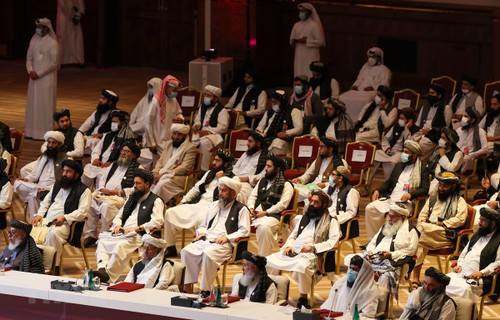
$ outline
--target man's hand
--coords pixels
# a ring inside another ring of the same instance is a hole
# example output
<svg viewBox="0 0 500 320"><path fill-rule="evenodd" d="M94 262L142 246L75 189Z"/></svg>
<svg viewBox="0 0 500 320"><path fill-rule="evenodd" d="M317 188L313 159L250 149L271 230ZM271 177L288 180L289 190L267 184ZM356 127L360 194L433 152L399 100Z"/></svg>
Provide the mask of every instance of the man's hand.
<svg viewBox="0 0 500 320"><path fill-rule="evenodd" d="M392 148L388 148L388 150L387 148L385 152L388 156L392 151Z"/></svg>
<svg viewBox="0 0 500 320"><path fill-rule="evenodd" d="M197 241L206 236L206 233L202 233L198 235L194 238L193 242L196 241Z"/></svg>
<svg viewBox="0 0 500 320"><path fill-rule="evenodd" d="M174 120L173 118L173 123L184 123L184 120L180 118L175 118Z"/></svg>
<svg viewBox="0 0 500 320"><path fill-rule="evenodd" d="M322 189L327 185L325 183L321 182L316 185L321 189Z"/></svg>
<svg viewBox="0 0 500 320"><path fill-rule="evenodd" d="M267 215L267 211L256 211L255 218L259 218L263 217Z"/></svg>
<svg viewBox="0 0 500 320"><path fill-rule="evenodd" d="M374 201L378 200L379 196L379 191L377 190L375 190L372 195L372 196L371 200Z"/></svg>
<svg viewBox="0 0 500 320"><path fill-rule="evenodd" d="M41 224L43 222L43 218L40 216L35 216L31 219L30 224L35 225Z"/></svg>
<svg viewBox="0 0 500 320"><path fill-rule="evenodd" d="M200 125L198 124L196 124L192 126L193 133L194 132L198 132L196 131L200 130Z"/></svg>
<svg viewBox="0 0 500 320"><path fill-rule="evenodd" d="M494 209L497 209L498 207L498 201L489 201L486 203L490 208Z"/></svg>
<svg viewBox="0 0 500 320"><path fill-rule="evenodd" d="M282 131L277 133L277 137L283 139L285 139L289 136L284 132Z"/></svg>
<svg viewBox="0 0 500 320"><path fill-rule="evenodd" d="M483 177L481 181L481 185L484 189L488 189L490 186L490 179L489 181L488 177Z"/></svg>
<svg viewBox="0 0 500 320"><path fill-rule="evenodd" d="M65 215L61 215L57 217L53 220L53 224L57 226L59 226L63 225L63 224L66 220L64 216Z"/></svg>
<svg viewBox="0 0 500 320"><path fill-rule="evenodd" d="M460 273L462 271L462 267L457 265L457 266L454 267L453 270L455 273Z"/></svg>
<svg viewBox="0 0 500 320"><path fill-rule="evenodd" d="M387 251L382 251L380 252L379 253L379 257L383 260L392 258L391 257L391 252Z"/></svg>
<svg viewBox="0 0 500 320"><path fill-rule="evenodd" d="M441 156L445 156L446 154L446 150L444 148L440 148L439 147L438 152L440 155Z"/></svg>
<svg viewBox="0 0 500 320"><path fill-rule="evenodd" d="M314 247L312 246L307 245L303 247L302 246L301 252L303 253L314 252Z"/></svg>
<svg viewBox="0 0 500 320"><path fill-rule="evenodd" d="M207 130L201 130L203 131L199 131L199 134L200 138L210 134L211 133Z"/></svg>
<svg viewBox="0 0 500 320"><path fill-rule="evenodd" d="M250 214L252 218L255 218L255 216L257 212L253 207L251 210L250 208Z"/></svg>
<svg viewBox="0 0 500 320"><path fill-rule="evenodd" d="M358 87L354 85L353 86L352 85L350 89L353 90L357 91L358 89Z"/></svg>
<svg viewBox="0 0 500 320"><path fill-rule="evenodd" d="M216 173L216 178L217 180L224 176L224 171L221 170Z"/></svg>
<svg viewBox="0 0 500 320"><path fill-rule="evenodd" d="M154 173L154 183L157 183L159 180L163 175L164 174Z"/></svg>
<svg viewBox="0 0 500 320"><path fill-rule="evenodd" d="M98 139L102 138L103 134L101 133L94 133L96 134L92 134L91 137L96 138L100 138Z"/></svg>
<svg viewBox="0 0 500 320"><path fill-rule="evenodd" d="M297 39L296 38L296 42L302 43L306 43L307 41L307 37L305 36Z"/></svg>
<svg viewBox="0 0 500 320"><path fill-rule="evenodd" d="M293 248L291 247L287 247L283 250L282 254L285 256L288 256L289 253L293 252Z"/></svg>
<svg viewBox="0 0 500 320"><path fill-rule="evenodd" d="M158 152L157 148L155 147L149 147L150 152L156 155Z"/></svg>
<svg viewBox="0 0 500 320"><path fill-rule="evenodd" d="M482 278L483 276L482 272L478 271L476 272L474 272L469 275L469 278L477 280L478 279Z"/></svg>
<svg viewBox="0 0 500 320"><path fill-rule="evenodd" d="M139 228L137 227L130 227L132 228L128 228L124 230L124 233L125 235L128 234L132 232L138 232L139 230Z"/></svg>
<svg viewBox="0 0 500 320"><path fill-rule="evenodd" d="M409 130L410 130L410 129L413 125L414 124L414 120L412 119L411 118L405 126L406 129Z"/></svg>
<svg viewBox="0 0 500 320"><path fill-rule="evenodd" d="M112 234L116 235L117 234L124 231L123 230L123 229L121 225L119 226L117 226L113 229Z"/></svg>
<svg viewBox="0 0 500 320"><path fill-rule="evenodd" d="M300 180L297 178L295 178L291 180L293 184L294 183L300 183Z"/></svg>
<svg viewBox="0 0 500 320"><path fill-rule="evenodd" d="M421 130L423 134L424 135L425 135L432 129L428 128L422 128Z"/></svg>
<svg viewBox="0 0 500 320"><path fill-rule="evenodd" d="M226 243L230 241L229 240L226 236L222 236L218 238L217 238L215 242L217 244L221 245Z"/></svg>
<svg viewBox="0 0 500 320"><path fill-rule="evenodd" d="M105 168L109 167L112 163L113 162L106 162L102 164L102 167Z"/></svg>
<svg viewBox="0 0 500 320"><path fill-rule="evenodd" d="M28 179L24 178L18 178L17 180L21 181L28 182Z"/></svg>
<svg viewBox="0 0 500 320"><path fill-rule="evenodd" d="M102 194L107 195L113 195L113 191L109 189L108 189L103 188L99 190Z"/></svg>
<svg viewBox="0 0 500 320"><path fill-rule="evenodd" d="M412 198L410 193L404 193L401 198L401 201L404 202L411 200L411 198Z"/></svg>
<svg viewBox="0 0 500 320"><path fill-rule="evenodd" d="M374 91L374 88L370 86L368 87L367 87L363 90L366 91Z"/></svg>
<svg viewBox="0 0 500 320"><path fill-rule="evenodd" d="M95 159L92 163L93 167L94 166L100 167L102 164L102 163L99 159Z"/></svg>

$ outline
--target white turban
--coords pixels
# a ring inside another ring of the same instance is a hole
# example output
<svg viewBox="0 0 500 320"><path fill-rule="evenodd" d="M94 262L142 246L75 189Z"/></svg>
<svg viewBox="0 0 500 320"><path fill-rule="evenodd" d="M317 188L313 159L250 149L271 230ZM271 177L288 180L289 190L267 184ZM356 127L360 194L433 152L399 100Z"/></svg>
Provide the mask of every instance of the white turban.
<svg viewBox="0 0 500 320"><path fill-rule="evenodd" d="M173 123L171 127L171 131L174 132L178 132L185 135L189 134L190 128L188 125L186 125L179 123Z"/></svg>
<svg viewBox="0 0 500 320"><path fill-rule="evenodd" d="M238 194L240 191L242 187L242 186L239 180L223 176L218 181L218 186L224 185L233 190Z"/></svg>
<svg viewBox="0 0 500 320"><path fill-rule="evenodd" d="M63 133L58 131L47 131L44 136L44 140L47 141L48 141L49 138L51 138L55 140L60 144L63 144L65 140L65 137Z"/></svg>
<svg viewBox="0 0 500 320"><path fill-rule="evenodd" d="M405 205L399 205L395 203L391 203L389 206L389 210L397 213L406 217L409 217L410 215L410 214L409 210L405 207L402 207Z"/></svg>
<svg viewBox="0 0 500 320"><path fill-rule="evenodd" d="M384 53L382 49L378 47L371 47L367 52L367 56L369 57L375 55L379 56L381 60L381 64L384 64Z"/></svg>
<svg viewBox="0 0 500 320"><path fill-rule="evenodd" d="M418 156L421 156L423 153L423 151L420 145L416 142L412 140L406 140L404 144L404 147L408 148L410 150Z"/></svg>
<svg viewBox="0 0 500 320"><path fill-rule="evenodd" d="M205 90L210 92L216 96L216 97L220 97L222 93L222 90L219 88L211 85L207 85L206 87L205 85Z"/></svg>
<svg viewBox="0 0 500 320"><path fill-rule="evenodd" d="M152 236L149 234L144 234L142 238L143 243L148 243L158 248L163 249L166 247L166 242L164 239L156 238Z"/></svg>

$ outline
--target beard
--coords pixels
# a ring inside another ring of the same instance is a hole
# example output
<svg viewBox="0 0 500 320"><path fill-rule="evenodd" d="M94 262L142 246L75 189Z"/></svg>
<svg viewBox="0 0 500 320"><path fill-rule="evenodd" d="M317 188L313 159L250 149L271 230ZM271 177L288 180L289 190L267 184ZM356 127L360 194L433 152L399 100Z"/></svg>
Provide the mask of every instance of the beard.
<svg viewBox="0 0 500 320"><path fill-rule="evenodd" d="M321 159L323 159L328 158L328 154L322 154L320 153L319 155Z"/></svg>
<svg viewBox="0 0 500 320"><path fill-rule="evenodd" d="M144 190L135 190L131 195L132 198L136 201L137 201L146 194L146 191Z"/></svg>
<svg viewBox="0 0 500 320"><path fill-rule="evenodd" d="M175 149L176 148L180 147L185 140L185 139L181 140L172 140L172 145Z"/></svg>
<svg viewBox="0 0 500 320"><path fill-rule="evenodd" d="M479 227L478 231L477 231L480 236L485 236L492 232L494 230L490 230L492 229L490 226L486 228L480 227Z"/></svg>
<svg viewBox="0 0 500 320"><path fill-rule="evenodd" d="M404 222L400 220L400 221L393 223L392 225L388 222L384 225L383 234L386 237L391 237L395 235L403 223Z"/></svg>
<svg viewBox="0 0 500 320"><path fill-rule="evenodd" d="M224 165L220 165L222 166L213 167L211 170L211 171L216 173L220 171L224 171Z"/></svg>
<svg viewBox="0 0 500 320"><path fill-rule="evenodd" d="M69 126L65 127L61 127L59 128L60 132L65 133L72 127L71 123Z"/></svg>
<svg viewBox="0 0 500 320"><path fill-rule="evenodd" d="M247 287L251 284L255 282L257 279L257 275L254 271L250 271L245 273L244 272L239 282L242 286Z"/></svg>
<svg viewBox="0 0 500 320"><path fill-rule="evenodd" d="M99 103L97 106L97 112L104 113L108 111L111 107L111 106L107 104L103 104Z"/></svg>
<svg viewBox="0 0 500 320"><path fill-rule="evenodd" d="M8 247L9 250L12 251L18 247L22 243L22 239L18 239L20 238L17 239L13 241L9 242Z"/></svg>
<svg viewBox="0 0 500 320"><path fill-rule="evenodd" d="M56 159L60 151L60 149L58 146L57 148L51 149L47 148L44 153L45 156L50 159Z"/></svg>
<svg viewBox="0 0 500 320"><path fill-rule="evenodd" d="M68 179L68 178L63 176L60 181L62 189L71 189L76 183L76 179Z"/></svg>
<svg viewBox="0 0 500 320"><path fill-rule="evenodd" d="M256 146L253 147L248 149L246 152L249 156L251 156L257 152L258 150L259 152L259 148Z"/></svg>
<svg viewBox="0 0 500 320"><path fill-rule="evenodd" d="M276 176L278 172L274 170L270 172L266 172L265 174L265 178L268 180L273 180Z"/></svg>
<svg viewBox="0 0 500 320"><path fill-rule="evenodd" d="M310 205L307 210L305 214L310 218L313 219L319 217L325 212L325 208L314 208L314 207Z"/></svg>
<svg viewBox="0 0 500 320"><path fill-rule="evenodd" d="M453 190L448 191L444 192L445 191L439 191L438 189L438 198L440 201L444 201L452 194Z"/></svg>
<svg viewBox="0 0 500 320"><path fill-rule="evenodd" d="M122 167L127 166L127 167L131 164L132 160L131 158L121 158L120 156L120 158L116 160L118 166Z"/></svg>

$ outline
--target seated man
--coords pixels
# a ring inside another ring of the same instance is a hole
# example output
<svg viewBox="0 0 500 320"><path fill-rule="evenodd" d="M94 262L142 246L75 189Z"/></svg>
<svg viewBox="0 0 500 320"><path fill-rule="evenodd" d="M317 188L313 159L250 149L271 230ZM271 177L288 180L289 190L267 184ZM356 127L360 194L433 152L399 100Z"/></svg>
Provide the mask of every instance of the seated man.
<svg viewBox="0 0 500 320"><path fill-rule="evenodd" d="M379 303L379 289L374 279L372 266L368 262L358 255L355 255L350 258L345 258L345 264L349 266L347 275L336 281L331 289L327 299L321 306L321 308L334 311L346 313L348 306L352 313L356 305L358 306L358 311L367 317L374 317L377 312L377 307Z"/></svg>
<svg viewBox="0 0 500 320"><path fill-rule="evenodd" d="M485 112L482 97L476 92L474 90L477 84L477 79L466 75L463 75L462 81L460 90L453 96L449 102L449 106L450 106L453 113L452 118L452 125L453 129L458 130L461 126L461 120L465 112L466 108L471 107L477 111L481 118Z"/></svg>
<svg viewBox="0 0 500 320"><path fill-rule="evenodd" d="M44 273L45 269L44 268L42 255L36 245L35 240L29 235L32 229L32 225L16 220L10 220L9 241L9 245L0 253L0 262L4 268L10 268L14 270L35 273Z"/></svg>
<svg viewBox="0 0 500 320"><path fill-rule="evenodd" d="M0 138L0 158L4 160L6 163L5 167L3 171L8 174L9 173L12 160L12 156L10 152L4 147L2 143L3 143L2 139ZM0 132L0 133L0 137L4 133ZM1 130L1 126L0 128Z"/></svg>
<svg viewBox="0 0 500 320"><path fill-rule="evenodd" d="M130 120L129 124L131 129L137 137L142 137L145 133L146 129L148 125L149 116L151 109L150 105L155 93L161 88L162 79L155 77L150 79L147 83L147 87L148 89L146 93L137 104L133 110L130 116Z"/></svg>
<svg viewBox="0 0 500 320"><path fill-rule="evenodd" d="M134 191L128 198L126 203L120 210L114 220L111 229L111 233L106 230L100 233L96 254L97 264L98 270L93 273L98 276L102 282L116 282L128 263L131 254L139 248L142 244L142 240L141 235L160 228L163 222L164 203L157 195L149 191L154 180L154 176L151 172L141 169L137 169L134 174Z"/></svg>
<svg viewBox="0 0 500 320"><path fill-rule="evenodd" d="M421 128L421 132L423 136L420 140L419 143L423 151L422 161L425 163L428 159L437 145L443 127L448 127L451 122L452 112L450 106L446 105L445 98L445 90L440 84L431 84L429 88L426 100L418 115L416 124Z"/></svg>
<svg viewBox="0 0 500 320"><path fill-rule="evenodd" d="M128 282L144 284L146 288L152 288L178 292L179 290L178 285L171 285L174 279L174 272L173 263L164 257L164 253L166 248L165 241L154 237L147 233L142 236L142 246L143 252L142 259L139 261L131 268L124 281Z"/></svg>
<svg viewBox="0 0 500 320"><path fill-rule="evenodd" d="M242 300L247 301L274 304L277 299L277 287L273 280L267 275L266 266L267 261L265 257L259 256L244 250L242 254L243 259L242 268L243 273L235 276L233 282L231 296L239 296Z"/></svg>
<svg viewBox="0 0 500 320"><path fill-rule="evenodd" d="M283 173L287 165L285 160L273 154L269 154L269 158L266 162L265 171L265 177L260 180L253 190L247 203L252 219L252 226L256 226L256 236L259 250L259 255L264 256L270 255L277 242L277 230L282 211L287 208L293 196L294 192L293 185L286 180Z"/></svg>
<svg viewBox="0 0 500 320"><path fill-rule="evenodd" d="M374 270L378 275L378 283L381 295L381 305L385 306L388 293L390 291L397 297L397 290L401 273L404 265L412 262L418 246L418 234L415 228L409 224L408 220L410 213L402 203L394 203L389 206L389 210L386 222L375 236L371 240L367 246L364 255L371 264Z"/></svg>
<svg viewBox="0 0 500 320"><path fill-rule="evenodd" d="M425 279L422 287L412 291L408 297L408 301L399 319L402 320L425 319L454 320L456 315L456 303L446 293L446 286L450 283L450 278L433 267L429 267L425 272Z"/></svg>
<svg viewBox="0 0 500 320"><path fill-rule="evenodd" d="M116 109L116 105L120 99L112 90L102 89L100 99L95 111L90 115L80 127L79 131L85 135L86 139L85 154L90 154L98 143L105 133L111 131L111 112Z"/></svg>
<svg viewBox="0 0 500 320"><path fill-rule="evenodd" d="M234 110L240 112L241 116L238 117L235 129L240 129L251 128L252 119L262 116L266 109L267 94L259 85L257 75L255 71L251 69L247 69L244 75L243 82L234 93L225 106L225 108Z"/></svg>
<svg viewBox="0 0 500 320"><path fill-rule="evenodd" d="M417 258L416 265L413 272L413 284L417 286L420 285L419 279L422 266L428 251L438 249L451 248L455 246L456 238L456 234L464 225L467 219L467 204L464 198L460 196L460 181L458 176L452 172L445 171L440 173L436 178L439 182L437 195L432 196L428 198L418 217L417 231L420 233L419 246L417 252Z"/></svg>
<svg viewBox="0 0 500 320"><path fill-rule="evenodd" d="M412 212L411 205L411 201L428 193L429 185L429 175L426 168L421 164L420 157L422 154L422 150L417 142L411 140L407 140L404 145L401 162L396 165L389 179L374 191L371 198L372 202L367 205L365 209L365 214L366 228L368 239L372 239L379 229L384 223L385 214L389 211L389 206L390 202L408 202L407 207L410 212Z"/></svg>
<svg viewBox="0 0 500 320"><path fill-rule="evenodd" d="M10 208L12 202L13 194L13 187L7 174L4 169L6 165L7 164L5 160L0 158L0 209L5 209Z"/></svg>
<svg viewBox="0 0 500 320"><path fill-rule="evenodd" d="M89 188L93 188L94 184L94 181L98 181L103 174L110 165L119 158L122 146L125 142L130 141L135 143L135 137L128 125L129 114L126 111L114 110L111 114L111 132L105 133L103 137L92 150L91 159L91 163L84 166L84 173L82 177L82 182L86 184Z"/></svg>
<svg viewBox="0 0 500 320"><path fill-rule="evenodd" d="M59 274L59 264L63 249L63 246L67 241L70 234L70 228L72 224L84 220L90 207L91 199L91 191L81 182L80 178L83 170L81 166L78 162L68 159L63 161L61 165L62 171L62 177L60 181L57 181L43 200L38 211L31 220L31 225L41 225L49 228L46 236L45 245L54 247L57 253L55 262L56 268L56 274Z"/></svg>
<svg viewBox="0 0 500 320"><path fill-rule="evenodd" d="M245 237L249 235L250 231L250 214L248 208L244 205L235 199L241 188L241 184L238 180L227 177L221 177L218 182L219 196L219 200L211 204L207 211L205 220L196 231L196 236L192 243L183 248L181 252L181 263L186 266L185 279L185 292L193 293L193 284L198 282L198 276L201 270L200 290L203 297L208 297L210 287L214 280L217 274L217 270L224 261L230 258L233 252L234 242L237 238Z"/></svg>
<svg viewBox="0 0 500 320"><path fill-rule="evenodd" d="M381 85L386 86L390 86L391 72L384 64L384 53L382 49L377 47L372 47L367 52L367 62L364 64L359 73L356 80L351 87L349 91L343 93L339 99L345 102L349 114L352 118L357 117L363 106L374 98L376 94L375 90Z"/></svg>
<svg viewBox="0 0 500 320"><path fill-rule="evenodd" d="M163 151L153 171L155 178L155 184L152 192L161 197L164 203L169 203L174 197L183 192L185 180L185 174L194 168L196 156L196 148L189 140L189 126L183 124L175 123L171 125L172 139L165 142Z"/></svg>
<svg viewBox="0 0 500 320"><path fill-rule="evenodd" d="M293 89L293 93L290 98L290 105L295 108L299 109L302 113L303 117L303 133L305 134L309 133L311 129L311 125L323 116L323 104L319 96L315 93L313 91L309 84L307 75L297 75L293 80L294 87Z"/></svg>
<svg viewBox="0 0 500 320"><path fill-rule="evenodd" d="M174 257L178 254L175 245L177 241L177 233L182 229L198 228L202 224L206 217L206 208L219 199L219 191L217 187L217 182L222 176L233 177L232 166L234 158L231 154L221 149L216 152L213 163L213 168L204 175L189 191L182 199L179 205L167 209L165 216L165 238L167 245L166 257Z"/></svg>
<svg viewBox="0 0 500 320"><path fill-rule="evenodd" d="M328 138L321 138L318 154L317 158L311 164L304 174L297 178L292 179L292 181L299 192L298 202L304 201L307 198L310 191L316 189L324 189L328 184L330 174L336 167L343 166L347 167L348 165L338 152L338 147L336 141Z"/></svg>
<svg viewBox="0 0 500 320"><path fill-rule="evenodd" d="M83 235L85 239L84 246L89 247L93 245L97 242L97 230L99 218L101 219L101 230L108 230L111 223L117 214L119 210L125 203L125 199L133 192L134 178L135 170L140 167L137 161L141 152L140 148L133 142L126 142L122 148L120 156L111 166L107 167L103 174L99 180L95 190L92 195L92 202L91 207L87 215L88 219L83 230Z"/></svg>
<svg viewBox="0 0 500 320"><path fill-rule="evenodd" d="M2 145L3 149L9 152L9 153L12 152L13 148L11 138L10 127L6 124L1 121L0 122L0 144Z"/></svg>
<svg viewBox="0 0 500 320"><path fill-rule="evenodd" d="M499 227L500 219L500 213L496 210L487 207L482 209L478 212L480 216L479 221L479 229L471 238L469 242L463 250L459 257L456 265L453 269L453 273L447 275L452 279L446 290L450 294L454 294L476 301L478 297L484 293L488 293L491 289L494 270L500 266L500 231ZM499 293L500 285L498 281L495 289ZM490 296L494 299L499 297Z"/></svg>
<svg viewBox="0 0 500 320"><path fill-rule="evenodd" d="M290 153L291 146L290 142L292 142L295 136L299 136L303 131L303 114L299 109L289 105L284 91L280 90L276 90L271 92L268 96L270 97L271 108L265 112L255 131L265 137L265 144L270 152L281 155L286 155Z"/></svg>
<svg viewBox="0 0 500 320"><path fill-rule="evenodd" d="M486 133L483 129L478 126L478 122L480 121L480 114L473 107L468 107L462 117L461 124L461 128L457 130L459 140L457 143L457 147L463 152L464 156L461 171L464 172L473 170L474 160L481 157L485 157L488 153L488 143Z"/></svg>
<svg viewBox="0 0 500 320"><path fill-rule="evenodd" d="M500 122L499 124L500 116L500 93L497 91L495 91L493 96L491 99L490 109L482 119L479 124L479 127L486 131L488 143L488 152L489 154L493 153L495 147L497 149L496 153L500 152Z"/></svg>
<svg viewBox="0 0 500 320"><path fill-rule="evenodd" d="M354 126L354 130L356 133L356 141L364 141L376 144L380 143L380 139L384 130L387 130L393 126L398 116L398 109L391 103L395 92L391 88L381 85L377 89L374 99L363 107L358 116Z"/></svg>
<svg viewBox="0 0 500 320"><path fill-rule="evenodd" d="M376 150L374 161L374 166L370 170L370 174L369 181L371 182L378 168L382 164L385 180L388 180L397 163L401 162L401 155L403 151L404 144L406 140L420 141L421 135L420 128L415 123L415 113L414 109L409 107L400 110L398 122L389 130L382 140L381 145L381 149Z"/></svg>
<svg viewBox="0 0 500 320"><path fill-rule="evenodd" d="M54 184L61 177L62 167L62 163L67 157L65 153L60 148L64 142L65 138L63 133L56 131L49 131L43 136L47 142L47 148L43 154L37 159L32 172L23 178L18 178L14 183L14 191L23 202L27 202L29 214L31 218L38 211L41 200Z"/></svg>
<svg viewBox="0 0 500 320"><path fill-rule="evenodd" d="M298 282L300 295L297 306L299 308L303 306L310 308L308 304L307 297L313 283L313 274L316 282L322 278L317 272L319 266L323 265L323 261L318 261L317 253L321 253L333 249L337 246L340 236L340 231L337 219L330 216L328 209L331 205L332 201L328 195L321 190L313 190L311 197L310 204L307 210L288 238L286 242L279 251L267 257L267 269L270 274L278 274L280 270L293 272L292 276ZM329 272L333 272L333 265L328 265L324 271ZM333 262L330 258L325 262Z"/></svg>
<svg viewBox="0 0 500 320"><path fill-rule="evenodd" d="M344 156L347 143L355 141L354 125L351 118L346 112L346 105L341 101L334 98L329 98L326 103L325 108L325 115L316 121L316 126L312 129L311 134L316 135L321 138L325 137L337 141L339 154Z"/></svg>
<svg viewBox="0 0 500 320"><path fill-rule="evenodd" d="M309 79L309 84L314 93L318 95L323 102L331 98L338 99L340 90L338 81L332 77L328 76L328 69L323 62L319 61L314 61L310 63L309 68L312 73L312 77Z"/></svg>
<svg viewBox="0 0 500 320"><path fill-rule="evenodd" d="M458 172L462 165L464 156L461 150L456 145L459 139L458 135L452 128L444 127L441 133L441 137L438 143L438 147L433 152L427 164L428 172L434 177L430 183L429 194L434 196L437 192L438 181L435 177L441 172L447 171Z"/></svg>
<svg viewBox="0 0 500 320"><path fill-rule="evenodd" d="M227 111L219 101L222 93L221 89L211 85L207 85L205 88L203 102L194 119L192 129L193 133L192 138L193 143L198 146L202 154L201 170L205 172L209 170L209 167L212 156L212 149L221 146L224 140L222 135L226 134L230 121L230 117Z"/></svg>

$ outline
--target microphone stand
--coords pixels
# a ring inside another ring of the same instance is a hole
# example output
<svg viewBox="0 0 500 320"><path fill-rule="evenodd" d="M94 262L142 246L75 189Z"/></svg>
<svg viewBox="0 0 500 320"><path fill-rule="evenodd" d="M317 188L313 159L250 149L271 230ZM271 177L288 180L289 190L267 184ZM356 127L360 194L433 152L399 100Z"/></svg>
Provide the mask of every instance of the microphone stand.
<svg viewBox="0 0 500 320"><path fill-rule="evenodd" d="M331 305L329 309L329 311L328 316L323 319L325 320L333 320L336 318L331 317L331 311L332 311L338 289L335 289Z"/></svg>

